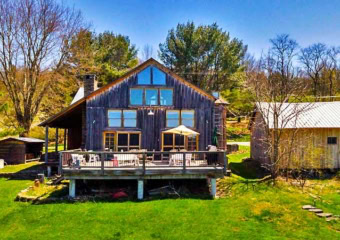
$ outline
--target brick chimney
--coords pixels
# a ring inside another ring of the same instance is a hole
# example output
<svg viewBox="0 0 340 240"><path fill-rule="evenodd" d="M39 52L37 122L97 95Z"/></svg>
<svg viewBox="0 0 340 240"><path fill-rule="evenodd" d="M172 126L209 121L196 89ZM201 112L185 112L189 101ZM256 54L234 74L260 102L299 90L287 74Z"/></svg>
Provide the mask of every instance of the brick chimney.
<svg viewBox="0 0 340 240"><path fill-rule="evenodd" d="M94 74L87 74L83 76L84 86L84 94L85 98L87 96L95 90L97 89L97 84L96 75Z"/></svg>

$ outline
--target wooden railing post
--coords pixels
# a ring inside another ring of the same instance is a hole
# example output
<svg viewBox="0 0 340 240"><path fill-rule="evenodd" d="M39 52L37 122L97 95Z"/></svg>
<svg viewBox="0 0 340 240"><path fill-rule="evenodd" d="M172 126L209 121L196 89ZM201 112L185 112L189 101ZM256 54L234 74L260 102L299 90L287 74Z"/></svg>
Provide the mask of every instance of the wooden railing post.
<svg viewBox="0 0 340 240"><path fill-rule="evenodd" d="M186 170L186 159L185 156L186 158L186 153L183 153L183 171L185 174Z"/></svg>
<svg viewBox="0 0 340 240"><path fill-rule="evenodd" d="M223 153L224 158L223 156L224 160L224 174L228 173L227 172L228 163L227 158L227 153L225 150Z"/></svg>
<svg viewBox="0 0 340 240"><path fill-rule="evenodd" d="M63 162L63 152L59 152L59 161L58 174L61 175Z"/></svg>
<svg viewBox="0 0 340 240"><path fill-rule="evenodd" d="M142 158L143 162L143 175L145 175L146 171L146 153L143 153L143 160Z"/></svg>
<svg viewBox="0 0 340 240"><path fill-rule="evenodd" d="M101 153L101 170L103 176L104 174L104 167L105 153Z"/></svg>

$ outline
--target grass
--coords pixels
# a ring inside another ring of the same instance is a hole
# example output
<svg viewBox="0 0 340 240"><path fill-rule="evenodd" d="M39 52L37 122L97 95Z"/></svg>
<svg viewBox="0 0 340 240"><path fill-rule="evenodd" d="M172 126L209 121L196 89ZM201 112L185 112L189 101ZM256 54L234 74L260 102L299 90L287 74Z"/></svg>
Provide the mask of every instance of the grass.
<svg viewBox="0 0 340 240"><path fill-rule="evenodd" d="M30 162L30 163L14 165L7 165L2 169L0 169L0 173L15 173L23 170L29 168L42 164L39 162Z"/></svg>
<svg viewBox="0 0 340 240"><path fill-rule="evenodd" d="M0 177L0 239L228 239L340 239L340 221L329 223L313 214L301 209L303 204L314 204L310 193L320 195L322 200L317 202L317 206L329 212L340 215L340 180L319 180L309 181L304 191L283 181L279 181L275 187L265 183L257 183L257 179L251 180L244 172L239 176L235 174L230 177L218 181L219 193L222 197L215 200L187 198L183 199L168 199L139 202L128 201L122 202L96 202L72 203L64 202L39 205L14 201L16 194L21 190L33 184L30 180L10 180ZM240 151L229 155L229 162L233 172L242 169L242 159L249 156L249 147L240 146Z"/></svg>
<svg viewBox="0 0 340 240"><path fill-rule="evenodd" d="M55 152L55 144L53 145L49 145L48 148L48 152ZM64 144L58 144L58 151L63 151L64 149ZM43 153L45 153L45 148L43 148Z"/></svg>
<svg viewBox="0 0 340 240"><path fill-rule="evenodd" d="M249 142L250 140L250 132L248 128L249 121L243 121L239 123L235 121L228 121L227 124L227 141L230 142Z"/></svg>
<svg viewBox="0 0 340 240"><path fill-rule="evenodd" d="M254 190L239 187L233 190L235 194L233 196L215 200L187 199L171 199L140 202L123 202L107 203L101 202L71 203L60 203L36 205L29 203L14 202L15 194L33 183L29 181L24 181L0 179L0 204L3 208L0 212L0 239L224 239L228 238L235 239L338 239L340 228L339 223L328 223L308 212L301 210L301 205L312 203L309 197L292 188L261 186ZM326 204L330 211L336 212L340 203L334 194L328 193L333 204Z"/></svg>

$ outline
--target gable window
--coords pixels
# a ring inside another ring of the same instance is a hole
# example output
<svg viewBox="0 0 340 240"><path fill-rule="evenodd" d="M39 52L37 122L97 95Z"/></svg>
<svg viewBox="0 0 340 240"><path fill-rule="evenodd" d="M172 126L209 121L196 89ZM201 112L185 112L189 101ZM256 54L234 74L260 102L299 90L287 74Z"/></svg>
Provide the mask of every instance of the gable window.
<svg viewBox="0 0 340 240"><path fill-rule="evenodd" d="M137 80L139 85L150 85L151 83L151 68L150 66L148 67L142 71L137 75Z"/></svg>
<svg viewBox="0 0 340 240"><path fill-rule="evenodd" d="M165 85L166 83L166 74L162 71L155 67L152 68L153 72L152 70L153 76L153 84L156 85Z"/></svg>
<svg viewBox="0 0 340 240"><path fill-rule="evenodd" d="M171 106L173 103L173 90L171 89L160 89L160 105L163 106Z"/></svg>
<svg viewBox="0 0 340 240"><path fill-rule="evenodd" d="M166 85L166 74L162 71L156 67L152 66L149 66L143 70L139 73L137 75L137 81L138 85Z"/></svg>
<svg viewBox="0 0 340 240"><path fill-rule="evenodd" d="M158 105L158 89L146 89L145 92L145 97L146 105Z"/></svg>
<svg viewBox="0 0 340 240"><path fill-rule="evenodd" d="M337 137L328 137L327 139L327 143L331 145L333 145L337 144Z"/></svg>
<svg viewBox="0 0 340 240"><path fill-rule="evenodd" d="M143 105L143 89L130 89L130 104L133 105Z"/></svg>
<svg viewBox="0 0 340 240"><path fill-rule="evenodd" d="M179 110L168 110L170 111L166 111L166 127L177 127L179 125L180 121L179 117L180 115L180 114Z"/></svg>
<svg viewBox="0 0 340 240"><path fill-rule="evenodd" d="M109 110L108 113L108 126L111 127L136 127L137 121L137 114L135 110Z"/></svg>
<svg viewBox="0 0 340 240"><path fill-rule="evenodd" d="M194 110L182 110L181 113L181 124L186 126L189 127L194 127Z"/></svg>
<svg viewBox="0 0 340 240"><path fill-rule="evenodd" d="M173 104L173 89L167 88L131 88L130 91L130 105L139 106L143 106L141 105L148 106L158 106L156 105L165 106L172 106Z"/></svg>
<svg viewBox="0 0 340 240"><path fill-rule="evenodd" d="M166 113L166 127L176 127L180 125L184 125L188 127L192 127L192 129L195 125L195 120L194 122L195 116L195 111L193 110L168 110Z"/></svg>

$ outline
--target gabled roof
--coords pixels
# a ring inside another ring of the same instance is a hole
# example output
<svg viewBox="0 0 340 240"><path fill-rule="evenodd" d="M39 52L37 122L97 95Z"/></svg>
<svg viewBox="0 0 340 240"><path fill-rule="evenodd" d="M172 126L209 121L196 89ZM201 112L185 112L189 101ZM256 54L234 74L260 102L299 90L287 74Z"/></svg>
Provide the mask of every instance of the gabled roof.
<svg viewBox="0 0 340 240"><path fill-rule="evenodd" d="M126 79L135 74L141 71L150 65L154 65L160 69L167 74L171 76L189 87L194 89L201 94L215 102L216 98L215 97L203 90L179 76L154 59L151 58L136 67L132 69L122 76L116 80L96 90L87 96L83 97L78 100L73 98L72 104L57 114L51 117L38 125L41 126L45 126L52 121L72 110L83 103L88 99L90 99L95 96L101 93L122 82ZM79 96L82 96L80 91ZM79 89L77 93L78 94Z"/></svg>
<svg viewBox="0 0 340 240"><path fill-rule="evenodd" d="M21 141L27 143L44 143L44 141L40 139L33 138L23 137L10 137L0 140L1 143L1 141L10 140L14 140Z"/></svg>
<svg viewBox="0 0 340 240"><path fill-rule="evenodd" d="M279 103L279 118L278 122L279 128L284 129L309 128L340 128L340 101L334 102L326 102L304 103ZM257 108L260 108L262 113L264 113L264 119L271 129L274 128L274 118L273 116L274 110L273 110L276 103L270 103L262 102L258 104Z"/></svg>
<svg viewBox="0 0 340 240"><path fill-rule="evenodd" d="M152 58L151 58L141 64L128 72L121 77L114 81L98 89L87 96L86 98L89 99L101 93L118 84L133 75L141 71L147 67L151 65L154 65L163 71L184 84L194 89L198 92L214 101L216 100L216 98L210 94L191 83L179 76L163 65L154 59Z"/></svg>

